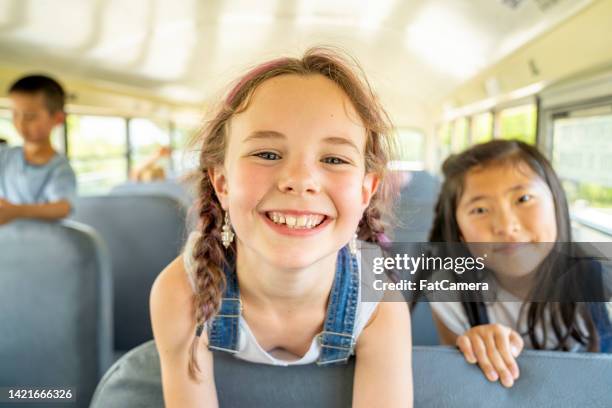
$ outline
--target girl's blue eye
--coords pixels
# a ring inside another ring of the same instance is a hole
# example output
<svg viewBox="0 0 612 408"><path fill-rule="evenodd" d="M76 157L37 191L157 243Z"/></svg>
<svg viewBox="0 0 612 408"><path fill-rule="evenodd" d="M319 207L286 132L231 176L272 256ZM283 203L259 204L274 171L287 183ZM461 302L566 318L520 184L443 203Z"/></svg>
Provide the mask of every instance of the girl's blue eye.
<svg viewBox="0 0 612 408"><path fill-rule="evenodd" d="M518 202L522 203L525 202L529 201L533 198L532 195L528 194L525 194L520 197L519 196Z"/></svg>
<svg viewBox="0 0 612 408"><path fill-rule="evenodd" d="M277 154L273 152L261 152L254 155L265 160L276 160L280 158L281 157Z"/></svg>
<svg viewBox="0 0 612 408"><path fill-rule="evenodd" d="M322 160L322 161L328 164L332 164L336 165L341 164L347 164L348 162L337 157L328 157Z"/></svg>

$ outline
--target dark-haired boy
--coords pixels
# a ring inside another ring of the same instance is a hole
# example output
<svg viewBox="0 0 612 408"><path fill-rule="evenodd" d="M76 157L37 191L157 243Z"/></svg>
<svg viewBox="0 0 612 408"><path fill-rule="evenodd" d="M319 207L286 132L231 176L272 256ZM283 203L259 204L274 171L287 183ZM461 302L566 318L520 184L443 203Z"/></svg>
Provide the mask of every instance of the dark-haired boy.
<svg viewBox="0 0 612 408"><path fill-rule="evenodd" d="M64 108L65 94L61 86L54 79L41 75L31 75L19 79L10 87L8 92L12 107L14 126L25 142L22 146L0 150L0 225L22 218L33 218L51 220L63 218L70 213L76 193L76 177L67 159L53 149L50 139L52 129L63 122L65 117Z"/></svg>

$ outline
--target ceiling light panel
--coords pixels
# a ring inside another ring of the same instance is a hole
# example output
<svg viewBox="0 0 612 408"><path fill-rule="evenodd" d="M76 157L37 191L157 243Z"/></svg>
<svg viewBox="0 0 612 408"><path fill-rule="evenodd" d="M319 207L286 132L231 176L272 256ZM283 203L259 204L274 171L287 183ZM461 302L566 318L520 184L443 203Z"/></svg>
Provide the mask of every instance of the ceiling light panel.
<svg viewBox="0 0 612 408"><path fill-rule="evenodd" d="M265 50L269 50L269 45L279 41L274 31L279 28L280 23L276 24L276 16L279 4L276 0L269 0L256 3L258 7L253 7L253 3L249 1L224 2L217 24L216 43L211 49L212 54L209 60L216 66L209 66L210 70L218 72L224 72L239 65L245 64L252 60L253 56Z"/></svg>
<svg viewBox="0 0 612 408"><path fill-rule="evenodd" d="M303 27L324 25L327 26L350 26L366 30L375 30L379 29L384 21L388 18L396 4L396 0L380 0L376 1L362 0L339 0L332 2L321 0L303 0L299 2L296 21L298 25Z"/></svg>
<svg viewBox="0 0 612 408"><path fill-rule="evenodd" d="M197 22L195 14L195 0L176 2L165 0L154 1L148 0L132 0L128 2L116 0L107 2L105 24L102 30L101 40L98 46L91 50L89 56L109 69L128 69L133 73L138 73L153 79L166 81L176 79L184 73L195 45Z"/></svg>
<svg viewBox="0 0 612 408"><path fill-rule="evenodd" d="M456 13L450 8L431 5L423 10L406 29L406 46L434 69L438 71L460 79L465 79L474 74L485 65L485 54L488 46L485 33L478 32L460 13Z"/></svg>
<svg viewBox="0 0 612 408"><path fill-rule="evenodd" d="M193 54L196 41L196 23L192 20L190 21L179 21L166 23L158 27L153 31L151 41L152 45L148 47L145 60L140 71L147 76L164 81L181 79L183 73L188 70L190 59Z"/></svg>
<svg viewBox="0 0 612 408"><path fill-rule="evenodd" d="M20 24L7 33L2 34L14 41L26 43L35 46L49 48L55 51L67 51L77 49L89 41L93 33L94 22L97 17L95 3L77 0L65 0L62 4L62 12L58 13L56 1L34 0L26 1L18 0L10 2L3 6L5 13L3 19L21 19Z"/></svg>
<svg viewBox="0 0 612 408"><path fill-rule="evenodd" d="M144 44L151 29L155 23L155 13L148 0L132 0L128 2L119 0L107 0L102 11L101 22L98 35L99 40L89 51L87 55L101 64L119 67L125 67L136 62L141 57Z"/></svg>

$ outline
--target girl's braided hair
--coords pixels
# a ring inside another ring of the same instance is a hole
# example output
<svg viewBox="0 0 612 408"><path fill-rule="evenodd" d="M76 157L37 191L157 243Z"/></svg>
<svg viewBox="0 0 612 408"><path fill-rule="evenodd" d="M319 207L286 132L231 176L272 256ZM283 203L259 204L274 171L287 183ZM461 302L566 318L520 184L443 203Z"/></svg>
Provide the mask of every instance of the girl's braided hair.
<svg viewBox="0 0 612 408"><path fill-rule="evenodd" d="M385 226L390 221L393 201L391 196L397 192L395 180L387 173L387 165L395 151L390 133L392 128L390 119L374 94L362 71L353 59L343 56L341 52L327 48L313 48L306 51L302 58L280 58L262 64L249 71L233 86L212 117L197 136L196 142L201 144L200 159L198 171L198 203L200 236L194 246L193 255L196 267L195 274L196 292L194 296L195 317L197 328L191 347L189 363L189 374L195 380L200 370L197 361L197 351L203 324L211 319L219 311L222 295L226 285L223 265L229 259L225 256L236 253L235 241L227 250L222 246L221 237L224 211L216 195L208 173L210 169L223 164L227 142L228 124L234 115L247 109L254 90L266 80L283 75L322 75L337 84L347 95L360 117L367 132L365 155L365 172L375 172L380 177L381 183L359 223L358 239L376 243L384 239Z"/></svg>

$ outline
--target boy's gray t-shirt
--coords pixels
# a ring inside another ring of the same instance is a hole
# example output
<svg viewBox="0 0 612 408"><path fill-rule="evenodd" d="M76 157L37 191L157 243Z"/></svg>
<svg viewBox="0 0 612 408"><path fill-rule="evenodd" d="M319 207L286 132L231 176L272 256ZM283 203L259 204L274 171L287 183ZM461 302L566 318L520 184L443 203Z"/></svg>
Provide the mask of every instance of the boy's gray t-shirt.
<svg viewBox="0 0 612 408"><path fill-rule="evenodd" d="M54 202L67 199L73 206L76 195L76 176L67 159L62 155L57 154L47 163L43 165L36 165L28 163L25 159L23 148L19 146L0 150L0 197L14 204L33 204Z"/></svg>

